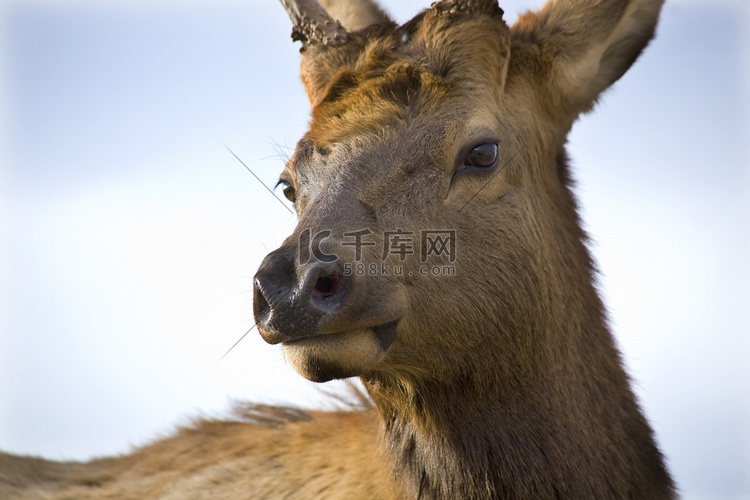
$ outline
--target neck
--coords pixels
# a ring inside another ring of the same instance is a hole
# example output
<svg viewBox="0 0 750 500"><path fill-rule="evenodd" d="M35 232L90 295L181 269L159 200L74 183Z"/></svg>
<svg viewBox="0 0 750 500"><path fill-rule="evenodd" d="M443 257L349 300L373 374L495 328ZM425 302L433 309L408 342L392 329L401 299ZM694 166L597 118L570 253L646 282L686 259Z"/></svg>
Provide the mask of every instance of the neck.
<svg viewBox="0 0 750 500"><path fill-rule="evenodd" d="M636 404L608 332L602 325L598 332L587 332L575 357L557 360L556 368L530 386L524 376L524 387L514 386L513 381L496 379L479 369L469 369L461 376L439 382L427 378L404 383L386 379L372 379L366 383L384 422L385 439L395 477L414 498L613 498L672 498L672 486L649 427ZM600 338L592 344L592 335Z"/></svg>
<svg viewBox="0 0 750 500"><path fill-rule="evenodd" d="M636 402L603 313L603 306L592 283L593 268L571 194L566 188L560 196L557 219L550 219L550 234L556 234L553 243L535 245L534 252L518 253L539 258L517 263L516 281L486 291L493 299L472 322L465 322L466 311L451 311L452 301L439 304L446 313L423 332L424 323L405 323L410 332L400 339L409 355L394 355L394 370L376 375L364 382L382 416L385 442L396 480L415 498L619 498L662 499L674 498L674 488L651 431ZM415 300L411 306L430 305L415 311L415 317L430 318L434 299ZM564 152L557 158L558 168L567 184ZM440 344L443 339L473 339L473 343L464 347L462 343Z"/></svg>

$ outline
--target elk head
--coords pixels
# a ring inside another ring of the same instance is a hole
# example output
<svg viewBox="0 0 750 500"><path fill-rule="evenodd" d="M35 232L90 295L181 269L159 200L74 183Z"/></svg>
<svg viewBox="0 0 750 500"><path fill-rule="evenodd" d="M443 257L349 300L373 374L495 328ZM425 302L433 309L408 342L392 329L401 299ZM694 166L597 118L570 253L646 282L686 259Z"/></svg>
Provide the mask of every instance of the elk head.
<svg viewBox="0 0 750 500"><path fill-rule="evenodd" d="M552 2L538 14L527 14L510 30L503 20L503 11L491 0L443 0L400 27L377 12L357 31L347 31L314 1L283 1L295 25L293 36L303 42L301 76L312 107L312 122L280 177L286 196L293 201L300 221L293 234L264 260L255 278L254 311L260 333L268 343L282 343L286 359L307 379L321 381L358 375L373 384L396 379L403 387L426 379L447 382L494 367L492 385L507 385L507 381L538 385L553 377L551 358L560 356L589 319L601 321L601 305L591 284L591 266L571 193L563 148L567 132L580 112L590 109L599 93L620 77L645 45L619 43L631 34L619 25L625 6L592 15L571 28L566 24L575 9L566 2Z"/></svg>

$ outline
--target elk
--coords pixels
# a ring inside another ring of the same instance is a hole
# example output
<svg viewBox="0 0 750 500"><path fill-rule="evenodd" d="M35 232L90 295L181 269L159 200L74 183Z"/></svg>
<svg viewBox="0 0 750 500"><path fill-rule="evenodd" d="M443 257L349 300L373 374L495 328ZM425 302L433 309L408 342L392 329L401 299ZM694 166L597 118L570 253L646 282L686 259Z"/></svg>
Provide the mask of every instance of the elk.
<svg viewBox="0 0 750 500"><path fill-rule="evenodd" d="M653 36L663 0L551 0L538 12L525 14L509 29L495 0L441 0L403 25L395 25L372 0L281 1L294 23L293 38L302 42L301 77L312 107L311 124L279 178L285 195L293 202L300 221L293 234L265 258L254 279L254 314L262 338L281 346L291 367L313 382L359 376L372 403L357 411L327 412L247 405L226 421L203 421L127 456L78 464L0 455L0 495L4 498L252 498L483 499L487 498L652 499L674 498L676 490L629 384L594 283L596 274L577 212L565 148L567 134L580 114L592 109L599 95L625 73Z"/></svg>

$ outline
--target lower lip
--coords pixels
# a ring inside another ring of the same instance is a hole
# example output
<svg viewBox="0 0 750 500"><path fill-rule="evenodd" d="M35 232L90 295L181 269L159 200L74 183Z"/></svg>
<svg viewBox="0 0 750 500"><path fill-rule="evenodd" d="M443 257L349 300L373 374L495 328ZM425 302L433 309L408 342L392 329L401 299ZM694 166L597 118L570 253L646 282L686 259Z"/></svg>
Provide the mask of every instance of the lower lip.
<svg viewBox="0 0 750 500"><path fill-rule="evenodd" d="M382 351L386 351L394 341L397 335L397 325L395 320L391 322L382 324L368 329L373 332ZM283 342L284 345L292 345L304 343L309 343L311 340L318 339L330 342L335 340L337 336L349 334L351 332L340 332L342 333L327 334L311 337L286 341Z"/></svg>

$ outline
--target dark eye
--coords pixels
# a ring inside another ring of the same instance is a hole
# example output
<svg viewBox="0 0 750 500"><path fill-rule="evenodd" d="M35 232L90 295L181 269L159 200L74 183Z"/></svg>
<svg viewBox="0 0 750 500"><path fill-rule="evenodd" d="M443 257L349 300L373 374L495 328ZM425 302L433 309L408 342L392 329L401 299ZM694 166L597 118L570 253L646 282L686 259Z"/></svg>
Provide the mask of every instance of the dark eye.
<svg viewBox="0 0 750 500"><path fill-rule="evenodd" d="M477 146L471 150L464 160L463 166L487 169L492 167L496 164L497 160L498 145L495 143L486 143Z"/></svg>
<svg viewBox="0 0 750 500"><path fill-rule="evenodd" d="M284 196L291 202L295 204L296 198L296 192L293 184L285 180L281 180L277 183L277 187L281 185Z"/></svg>

